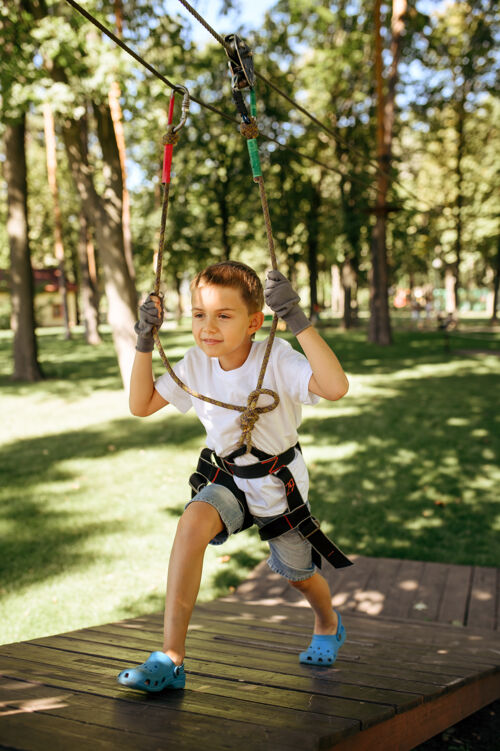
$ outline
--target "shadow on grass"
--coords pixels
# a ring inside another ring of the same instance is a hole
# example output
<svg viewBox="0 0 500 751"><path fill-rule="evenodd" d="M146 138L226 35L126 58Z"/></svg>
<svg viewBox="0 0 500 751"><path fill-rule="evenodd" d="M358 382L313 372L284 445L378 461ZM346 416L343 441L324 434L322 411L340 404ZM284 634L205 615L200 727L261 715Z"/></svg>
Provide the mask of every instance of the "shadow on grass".
<svg viewBox="0 0 500 751"><path fill-rule="evenodd" d="M58 484L62 488L76 479L79 472L70 471L63 466L65 461L83 459L103 459L110 456L110 444L114 454L132 449L142 450L147 445L178 447L200 444L203 430L196 420L170 414L167 426L162 420L156 420L146 425L132 418L107 422L101 430L91 428L16 440L0 447L0 465L2 469L2 480L0 518L7 526L9 532L0 549L0 588L27 581L34 584L59 571L77 567L83 568L88 562L87 556L79 551L81 545L91 537L119 534L125 524L116 520L112 522L86 523L81 508L55 509L51 499L59 493ZM193 445L193 456L197 453Z"/></svg>
<svg viewBox="0 0 500 751"><path fill-rule="evenodd" d="M5 395L19 395L28 394L41 389L48 394L65 398L74 398L77 390L79 397L88 395L97 390L107 389L120 390L122 385L117 359L111 335L104 333L100 344L95 346L87 345L81 332L75 331L71 340L65 340L63 334L50 330L42 330L42 335L38 337L39 353L39 360L45 380L35 383L14 382L11 377L12 368L11 359L11 340L6 337L0 338L0 386ZM164 347L172 364L182 357L186 348L192 345L192 337L188 331L181 330L162 335ZM159 356L155 354L155 368L158 373L165 372Z"/></svg>
<svg viewBox="0 0 500 751"><path fill-rule="evenodd" d="M229 559L220 570L215 573L211 579L208 599L210 600L227 595L233 587L237 587L246 576L262 560L262 556L253 555L244 550L234 551L230 554ZM123 618L136 617L138 613L143 614L162 613L165 601L165 592L161 591L140 594L133 600L127 600L127 604L120 607ZM207 599L206 595L198 601L202 602ZM222 547L221 555L224 549Z"/></svg>
<svg viewBox="0 0 500 751"><path fill-rule="evenodd" d="M427 378L425 392L420 400L412 380L390 383L391 398L357 399L354 414L336 415L334 406L331 417L309 417L301 427L306 454L308 438L314 459L309 463L311 482L310 496L314 512L346 553L479 565L498 566L500 562L494 506L497 491L498 429L493 408L494 376L466 374Z"/></svg>
<svg viewBox="0 0 500 751"><path fill-rule="evenodd" d="M231 553L229 560L220 571L216 573L213 579L213 586L216 597L227 594L231 587L237 587L242 580L242 571L250 572L262 559L262 557L250 554L244 550L239 550ZM255 533L257 534L256 528Z"/></svg>

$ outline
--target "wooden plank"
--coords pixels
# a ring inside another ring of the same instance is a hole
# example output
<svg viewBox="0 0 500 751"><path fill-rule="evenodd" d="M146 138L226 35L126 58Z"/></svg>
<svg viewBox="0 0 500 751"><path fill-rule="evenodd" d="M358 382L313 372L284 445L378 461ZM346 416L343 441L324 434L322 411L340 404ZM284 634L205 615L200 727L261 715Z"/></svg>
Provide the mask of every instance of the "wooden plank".
<svg viewBox="0 0 500 751"><path fill-rule="evenodd" d="M445 650L431 648L427 645L399 645L395 652L393 642L359 642L354 643L347 641L335 666L356 669L364 662L382 666L383 671L394 669L386 666L401 665L403 670L417 667L432 672L434 667L444 669L448 664L454 667L452 675L465 675L495 664L491 657L478 659L476 655L463 655L463 649L453 651L447 644ZM243 660L246 651L256 665L261 664L263 659L267 664L280 665L283 670L296 671L297 655L303 645L299 642L295 643L290 638L285 645L268 639L268 635L222 627L211 634L207 629L191 632L188 636L188 656L208 650L229 654L238 653L237 646L243 647ZM92 630L72 633L58 637L48 637L31 643L46 646L57 646L68 649L72 648L64 639L77 640L74 649L84 651L79 641L87 641L110 645L124 646L151 651L159 646L154 634L139 634L121 631L119 626L108 626L108 632ZM242 660L241 654L235 654L235 664Z"/></svg>
<svg viewBox="0 0 500 751"><path fill-rule="evenodd" d="M324 722L322 730L312 722L313 732L290 728L280 722L281 713L275 713L275 721L270 725L269 717L263 718L262 712L254 719L253 713L248 713L245 719L237 718L233 703L225 702L225 715L221 717L209 713L210 697L201 697L207 709L204 713L186 710L184 706L187 701L193 706L196 698L186 698L184 691L162 693L154 697L135 694L132 701L80 693L69 694L66 702L51 706L47 703L42 709L32 709L24 714L23 726L36 731L40 719L50 717L57 721L54 734L59 734L59 723L77 722L85 729L85 737L99 739L102 731L115 734L115 742L119 743L122 735L134 735L141 748L147 748L148 743L157 748L162 748L166 742L174 747L205 749L210 750L221 747L220 737L229 738L221 745L228 750L246 743L250 737L257 748L263 747L271 750L277 747L316 750L319 737L336 741L342 735L341 731L329 729ZM3 717L0 717L0 737L3 737ZM142 741L136 734L142 730ZM20 716L8 713L7 717ZM333 717L330 725L336 725ZM50 746L46 745L44 751Z"/></svg>
<svg viewBox="0 0 500 751"><path fill-rule="evenodd" d="M117 687L113 698L88 692L68 692L63 700L49 701L50 695L43 701L33 700L26 711L43 713L119 730L134 731L141 726L146 727L149 738L161 738L173 742L178 735L185 740L190 736L192 744L196 746L200 732L216 746L218 732L228 732L243 741L250 734L263 735L261 727L276 741L299 748L304 744L313 749L315 745L305 736L305 727L308 723L315 731L309 735L337 740L359 727L358 721L336 718L333 713L320 715L313 712L304 712L283 708L279 712L260 704L258 714L254 711L252 701L233 698L230 702L215 694L204 694L187 690L183 691L164 692L153 697ZM29 688L25 691L24 708L28 705ZM167 723L173 731L166 731Z"/></svg>
<svg viewBox="0 0 500 751"><path fill-rule="evenodd" d="M354 565L343 569L334 569L330 566L325 564L321 572L328 582L332 592L332 606L341 608L344 612L357 610L360 598L365 590L367 582L371 576L373 565L373 559L362 556L351 556L354 561Z"/></svg>
<svg viewBox="0 0 500 751"><path fill-rule="evenodd" d="M459 625L465 626L466 615L472 575L472 566L449 565L447 579L439 609L437 619L440 623Z"/></svg>
<svg viewBox="0 0 500 751"><path fill-rule="evenodd" d="M231 680L312 693L342 699L370 702L401 708L414 706L422 701L421 694L402 691L397 688L383 688L376 686L363 686L337 681L329 669L300 666L290 674L259 668L215 662L210 655L204 655L200 658L190 658L186 664L189 672L201 676ZM108 675L114 677L125 666L140 663L148 654L144 651L121 649L119 657L88 656L24 644L22 652L23 657L41 665L55 667L65 666L68 671L87 672L94 674L102 670ZM12 657L16 657L16 650L5 646L2 651L14 669ZM4 659L0 654L0 669L8 675ZM25 676L33 680L32 673ZM382 681L374 680L377 684Z"/></svg>
<svg viewBox="0 0 500 751"><path fill-rule="evenodd" d="M398 623L392 621L383 621L379 618L371 619L361 618L353 621L353 615L344 617L347 633L347 644L353 644L365 639L377 642L381 641L412 646L436 644L447 648L456 647L477 655L477 646L498 646L498 636L488 630L480 634L475 630L472 635L464 629L444 629L437 630L435 624L402 621ZM246 635L251 639L257 635L277 644L289 644L302 648L304 642L298 633L289 632L286 623L282 623L278 629L275 625L265 627L251 626L243 619L239 620L238 616L226 618L219 613L195 613L192 623L193 629L223 634ZM308 633L305 640L309 639Z"/></svg>
<svg viewBox="0 0 500 751"><path fill-rule="evenodd" d="M408 680L434 685L437 691L443 692L454 686L457 680L465 682L477 676L478 667L469 665L457 667L452 670L443 657L438 656L431 659L428 654L416 655L410 650L407 656L398 654L396 661L393 651L381 654L377 649L375 654L369 651L358 657L360 664L354 671L348 660L336 662L335 676L338 681L348 682L355 685L371 683L380 675L390 679L389 686L395 684L399 689L408 688ZM226 644L219 636L215 635L216 645L213 641L214 637L195 632L196 650L188 639L188 656L204 658L216 650L214 661L232 664L236 669L240 664L272 667L276 673L287 672L293 674L309 668L299 668L296 661L296 653L288 654L281 654L268 650L259 642L253 645L244 640L237 640L244 650L243 657L241 650L237 651L233 643ZM144 655L158 645L153 641L149 641L128 632L120 645L139 650L131 660L131 664L142 661ZM92 644L75 647L79 653L97 653L104 646L117 641L114 634L110 637L103 633L91 632L86 634L81 638L100 643L101 647L95 648ZM353 717L359 720L366 726L366 721L373 721L373 711L365 705L361 712L349 702L336 698L336 704L344 702L343 711L337 710L344 717ZM410 691L422 690L424 686L411 684ZM423 695L428 696L431 692L428 685ZM72 647L63 641L61 646L71 649ZM48 639L48 644L56 644L52 639ZM109 650L104 649L103 654L110 655ZM365 679L369 671L369 680ZM484 667L478 668L484 672Z"/></svg>
<svg viewBox="0 0 500 751"><path fill-rule="evenodd" d="M413 709L365 730L330 747L334 751L372 751L376 749L390 749L390 751L408 751L492 702L500 698L500 672L461 688L434 701L423 704Z"/></svg>
<svg viewBox="0 0 500 751"><path fill-rule="evenodd" d="M385 611L387 604L387 593L400 568L401 562L396 559L380 558L371 560L371 572L361 592L357 592L355 596L357 603L356 611L370 615L378 615Z"/></svg>
<svg viewBox="0 0 500 751"><path fill-rule="evenodd" d="M418 588L424 567L422 562L410 560L401 560L393 582L388 588L386 599L386 604L383 613L386 617L407 618L410 611L415 600L415 594Z"/></svg>
<svg viewBox="0 0 500 751"><path fill-rule="evenodd" d="M470 581L474 570L477 586L473 591L472 612L473 620L468 619L467 626L500 630L500 616L499 575L493 576L491 572L473 569L472 567L391 559L377 559L361 556L353 556L354 566L338 571L326 565L322 572L332 588L332 604L346 612L368 612L389 617L413 618L420 620L437 618L441 623L466 625L470 591ZM305 611L309 610L307 603L302 596L269 570L263 561L257 568L250 582L241 585L243 589L223 600L235 603L247 601L254 604L261 602L276 604L292 604ZM494 599L494 616L486 614L480 609L486 581ZM425 610L412 609L420 603L427 605ZM391 570L394 575L393 581L390 575ZM476 620L476 613L481 617Z"/></svg>
<svg viewBox="0 0 500 751"><path fill-rule="evenodd" d="M428 697L442 692L447 685L442 678L439 680L406 665L396 665L387 660L385 665L346 663L337 662L332 668L319 668L321 674L331 680L362 687L386 688L391 689L397 684L398 690ZM280 659L275 659L273 652L264 653L263 644L254 643L255 650L250 650L247 642L243 640L236 642L241 649L237 650L233 641L230 649L223 650L224 645L220 639L211 643L211 661L218 664L229 665L237 669L242 665L258 669L264 664L278 674L285 673L289 674L308 675L311 670L309 666L300 665L295 654L282 654ZM51 647L76 653L119 658L124 646L118 647L62 637L49 637L46 641ZM185 666L190 666L192 659L205 659L208 652L204 643L201 647L191 644ZM44 647L42 639L38 642ZM450 680L455 681L456 676Z"/></svg>
<svg viewBox="0 0 500 751"><path fill-rule="evenodd" d="M445 564L425 562L419 585L415 593L415 598L411 608L412 618L416 620L434 621L438 620L439 609L447 579L448 571L448 566Z"/></svg>
<svg viewBox="0 0 500 751"><path fill-rule="evenodd" d="M235 593L222 599L228 602L239 602L268 604L283 603L294 604L305 609L309 609L308 604L301 594L287 583L285 579L271 571L265 560L256 567L250 578L236 589ZM346 610L355 610L358 606L360 595L366 587L366 583L372 572L374 559L362 556L352 556L353 566L343 569L333 569L330 565L324 564L321 571L322 575L327 579L333 594L332 602L335 607L342 607Z"/></svg>
<svg viewBox="0 0 500 751"><path fill-rule="evenodd" d="M391 706L353 700L345 700L316 694L311 692L295 690L289 691L280 687L269 687L265 685L196 675L188 673L186 692L195 692L213 694L231 699L236 698L258 704L265 704L280 712L281 707L318 714L325 714L340 719L354 721L354 725L341 723L343 727L368 727L375 722L394 716L394 710ZM117 668L102 669L94 673L85 672L84 680L74 671L57 666L49 666L23 659L10 660L5 667L0 656L4 680L20 679L28 674L32 680L43 681L57 687L59 691L70 690L93 693L109 697L119 697L122 691L128 696L133 696L132 692L128 692L116 684Z"/></svg>
<svg viewBox="0 0 500 751"><path fill-rule="evenodd" d="M244 582L239 585L232 597L239 601L250 602L255 601L270 602L276 599L280 600L284 598L286 589L291 588L285 579L271 570L265 561L262 561Z"/></svg>
<svg viewBox="0 0 500 751"><path fill-rule="evenodd" d="M475 633L473 638L465 632L453 629L450 636L450 628L438 638L432 628L417 626L418 631L403 624L384 624L377 618L373 631L361 633L348 628L348 639L340 654L338 662L360 661L363 655L368 659L372 659L375 652L370 653L375 647L378 656L389 661L395 661L443 663L447 666L472 670L480 670L495 663L491 655L487 655L484 648L490 645L494 650L499 647L498 637L492 637L494 641L485 642ZM277 652L288 652L294 656L303 648L304 642L296 635L292 633L284 639L282 630L251 629L241 628L237 621L223 622L220 617L207 620L205 614L202 620L196 619L196 629L190 633L188 638L211 634L218 638L232 639L236 643L257 644L260 648L273 649ZM140 636L151 649L157 648L159 641L159 632L144 631L144 626ZM113 626L119 639L121 625ZM248 623L244 620L244 626L248 627Z"/></svg>
<svg viewBox="0 0 500 751"><path fill-rule="evenodd" d="M474 567L473 571L471 592L467 617L467 626L474 628L486 628L494 630L496 626L497 596L497 578L498 572L496 568Z"/></svg>
<svg viewBox="0 0 500 751"><path fill-rule="evenodd" d="M442 655L437 651L419 649L416 654L414 647L408 646L403 652L399 647L395 655L393 646L381 647L372 643L352 645L347 641L337 661L337 666L354 662L383 666L382 670L391 670L391 666L398 666L403 670L417 670L430 681L434 682L434 675L438 676L440 684L445 679L450 682L457 677L477 674L478 666L460 658L461 666L455 665L455 660L448 654ZM256 654L265 663L269 660L295 668L297 649L281 646L279 653L275 647L270 648L265 646L260 642L251 643L246 639L242 639L198 632L189 633L187 643L189 656L192 646L212 650L214 638L217 643L217 650L223 652L234 652L234 643L243 645L249 654ZM100 631L84 630L60 637L110 645L119 645L123 647L154 650L159 645L153 635L133 635L111 625ZM289 654L294 655L293 660L289 659Z"/></svg>
<svg viewBox="0 0 500 751"><path fill-rule="evenodd" d="M407 643L416 643L420 641L434 643L450 639L455 645L478 644L478 636L482 645L498 646L498 634L488 629L474 628L473 632L465 628L451 628L445 624L418 622L402 618L379 616L375 618L368 618L362 614L351 612L343 616L349 634L354 630L358 633L371 633L378 638L392 639L396 636ZM305 629L312 624L310 609L294 608L287 605L265 606L250 604L246 610L244 605L222 601L215 603L202 603L195 610L193 621L197 618L197 611L222 622L230 621L234 623L257 617L264 623L269 624L269 609L273 614L273 619L281 618L282 627L286 628L287 618L293 618L295 625L303 624ZM141 624L161 624L160 614L141 619ZM406 639L401 638L406 634ZM275 622L272 627L276 628Z"/></svg>
<svg viewBox="0 0 500 751"><path fill-rule="evenodd" d="M157 744L147 744L144 735L113 730L103 727L99 729L99 734L88 737L88 725L80 722L38 713L6 715L1 717L0 728L0 749L31 751L67 751L72 748L81 751L148 751L163 751L164 747ZM181 751L189 751L188 747L182 744Z"/></svg>
<svg viewBox="0 0 500 751"><path fill-rule="evenodd" d="M392 692L395 681L391 678L364 666L357 672L352 670L352 665L347 671L337 666L330 668L313 668L299 664L295 655L285 655L286 660L281 663L268 659L263 659L262 650L256 650L252 656L247 649L237 651L233 648L225 653L218 651L218 645L214 645L210 653L204 648L200 649L192 648L186 663L188 670L194 665L202 666L207 663L210 654L210 671L222 670L229 671L228 675L243 681L251 668L254 672L257 680L262 683L259 671L264 663L268 672L272 669L274 678L279 684L280 680L302 678L306 685L310 681L334 682L337 690L350 691L349 698L362 699L369 690L372 702L378 696L372 689L387 689ZM47 641L55 648L61 649L76 657L84 654L100 658L104 657L119 660L124 651L123 647L94 644L85 653L85 643L74 640L63 641L57 637L50 637ZM441 687L429 681L420 681L408 679L401 670L397 683L397 689L406 702L420 700L421 696L439 692ZM142 661L147 654L142 651L128 650L132 664Z"/></svg>

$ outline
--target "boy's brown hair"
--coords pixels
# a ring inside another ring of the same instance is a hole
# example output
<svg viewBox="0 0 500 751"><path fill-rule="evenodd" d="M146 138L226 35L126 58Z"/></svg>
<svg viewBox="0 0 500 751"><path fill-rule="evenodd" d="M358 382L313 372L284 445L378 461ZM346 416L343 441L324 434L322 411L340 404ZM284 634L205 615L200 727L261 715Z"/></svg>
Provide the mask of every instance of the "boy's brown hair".
<svg viewBox="0 0 500 751"><path fill-rule="evenodd" d="M261 311L264 306L264 297L262 283L254 270L245 264L238 261L223 261L209 266L197 274L190 285L191 291L201 286L211 284L234 288L239 290L250 314Z"/></svg>

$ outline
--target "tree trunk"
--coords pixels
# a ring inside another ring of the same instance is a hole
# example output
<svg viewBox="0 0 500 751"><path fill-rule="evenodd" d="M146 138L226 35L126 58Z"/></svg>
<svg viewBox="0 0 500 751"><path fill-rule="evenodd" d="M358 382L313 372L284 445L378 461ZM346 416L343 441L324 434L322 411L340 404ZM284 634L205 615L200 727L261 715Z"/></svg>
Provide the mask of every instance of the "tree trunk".
<svg viewBox="0 0 500 751"><path fill-rule="evenodd" d="M124 251L131 279L135 281L135 270L133 260L132 238L131 233L130 202L130 198L127 183L126 152L122 113L120 102L120 89L119 85L116 81L112 83L108 96L111 116L113 121L115 136L119 154L120 165L122 176L122 221L124 241Z"/></svg>
<svg viewBox="0 0 500 751"><path fill-rule="evenodd" d="M71 335L68 308L67 282L65 268L65 257L62 228L62 223L57 180L57 162L56 139L53 115L50 105L47 101L43 107L44 129L46 148L47 171L49 188L52 194L53 206L54 238L54 251L58 264L58 284L61 297L66 340L71 339Z"/></svg>
<svg viewBox="0 0 500 751"><path fill-rule="evenodd" d="M498 319L498 314L497 312L499 300L500 276L500 233L497 237L497 251L495 267L494 271L493 292L493 306L491 319L491 323L496 323Z"/></svg>
<svg viewBox="0 0 500 751"><path fill-rule="evenodd" d="M350 329L356 320L353 314L353 292L356 288L357 274L353 262L347 257L342 266L342 272L341 276L344 295L343 326L346 329Z"/></svg>
<svg viewBox="0 0 500 751"><path fill-rule="evenodd" d="M378 164L377 195L375 213L376 219L372 237L371 249L372 265L371 272L369 341L383 345L390 345L392 340L388 301L388 277L386 240L387 204L387 196L390 185L389 173L391 165L392 140L395 115L395 97L402 36L404 28L404 18L407 8L407 0L393 0L392 31L391 49L392 57L387 86L387 97L383 94L382 55L382 43L380 13L381 0L375 0L375 70L377 101L377 158Z"/></svg>
<svg viewBox="0 0 500 751"><path fill-rule="evenodd" d="M337 315L342 314L344 307L344 292L341 280L341 274L338 265L334 264L331 267L331 310L332 314Z"/></svg>
<svg viewBox="0 0 500 751"><path fill-rule="evenodd" d="M310 317L313 321L317 318L318 312L318 296L317 292L318 270L319 227L319 216L321 205L321 181L317 184L313 184L310 201L310 205L307 217L308 239L307 243L310 297Z"/></svg>
<svg viewBox="0 0 500 751"><path fill-rule="evenodd" d="M111 115L113 122L116 140L119 153L123 187L122 198L122 215L124 242L124 250L131 279L135 282L135 270L133 260L133 254L131 230L130 205L130 198L127 183L126 150L122 111L120 103L120 87L118 82L114 81L111 85L108 97ZM117 36L121 39L123 35L123 5L122 0L114 0L115 21Z"/></svg>
<svg viewBox="0 0 500 751"><path fill-rule="evenodd" d="M218 196L218 201L221 220L221 241L223 254L222 255L222 260L227 261L230 259L232 249L229 237L229 215L227 187L227 183L221 183L221 191Z"/></svg>
<svg viewBox="0 0 500 751"><path fill-rule="evenodd" d="M445 309L448 314L455 315L456 311L455 284L455 271L453 266L448 265L445 269Z"/></svg>
<svg viewBox="0 0 500 751"><path fill-rule="evenodd" d="M89 228L85 215L81 211L80 220L80 227L78 243L78 256L80 283L80 290L82 306L82 311L86 343L96 345L100 343L101 339L98 328L99 322L98 308L99 304L99 297L97 285L93 242L90 237Z"/></svg>
<svg viewBox="0 0 500 751"><path fill-rule="evenodd" d="M175 287L177 296L176 317L177 324L180 325L182 318L184 312L181 291L182 281L182 277L178 272L175 276Z"/></svg>
<svg viewBox="0 0 500 751"><path fill-rule="evenodd" d="M111 117L108 110L96 108L99 137L103 153L105 188L102 198L96 193L87 157L86 140L84 122L71 119L65 121L63 131L65 144L73 176L82 204L82 208L90 225L94 227L104 279L104 286L108 304L108 320L111 327L122 379L125 389L129 387L131 369L135 351L135 339L134 326L137 310L135 287L129 273L124 254L122 224L122 198L121 173Z"/></svg>
<svg viewBox="0 0 500 751"><path fill-rule="evenodd" d="M8 206L7 227L10 249L11 275L11 327L14 333L13 346L13 372L12 376L13 380L35 382L44 378L38 361L37 344L35 329L34 304L34 287L30 256L27 208L27 175L25 145L26 120L24 115L21 120L5 125L5 149L4 174L7 185L7 202Z"/></svg>
<svg viewBox="0 0 500 751"><path fill-rule="evenodd" d="M462 248L463 220L462 216L463 198L463 159L465 147L464 118L465 120L465 94L458 103L457 108L457 157L456 162L457 194L455 207L456 215L455 263L454 266L454 312L458 312L460 303L459 296L460 272Z"/></svg>

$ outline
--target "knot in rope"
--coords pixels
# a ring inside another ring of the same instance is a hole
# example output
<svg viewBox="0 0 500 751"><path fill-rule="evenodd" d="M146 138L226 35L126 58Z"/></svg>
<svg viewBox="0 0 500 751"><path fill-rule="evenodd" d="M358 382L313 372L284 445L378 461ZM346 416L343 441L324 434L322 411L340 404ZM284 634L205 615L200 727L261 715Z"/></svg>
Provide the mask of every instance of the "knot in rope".
<svg viewBox="0 0 500 751"><path fill-rule="evenodd" d="M269 389L263 388L257 388L250 393L247 399L247 405L240 417L240 425L242 430L242 434L239 445L241 446L246 444L248 453L251 447L251 434L256 423L259 418L260 414L274 410L279 405L279 395L275 392ZM265 393L273 398L273 402L265 406L257 406L258 398Z"/></svg>
<svg viewBox="0 0 500 751"><path fill-rule="evenodd" d="M179 139L179 133L175 132L173 126L169 125L166 132L163 137L163 145L171 144L172 145L176 145Z"/></svg>
<svg viewBox="0 0 500 751"><path fill-rule="evenodd" d="M255 118L251 116L251 122L249 123L242 122L240 125L240 132L243 137L249 140L257 138L259 134L258 126Z"/></svg>

